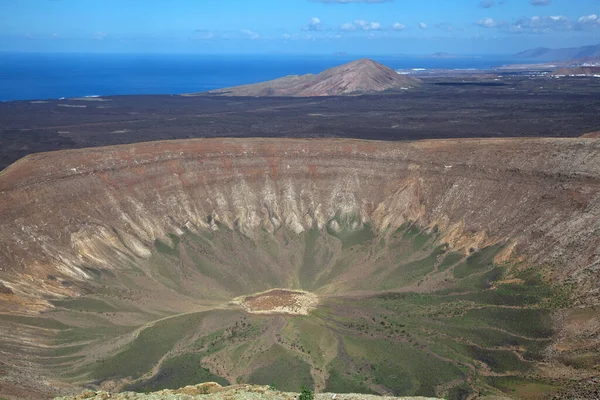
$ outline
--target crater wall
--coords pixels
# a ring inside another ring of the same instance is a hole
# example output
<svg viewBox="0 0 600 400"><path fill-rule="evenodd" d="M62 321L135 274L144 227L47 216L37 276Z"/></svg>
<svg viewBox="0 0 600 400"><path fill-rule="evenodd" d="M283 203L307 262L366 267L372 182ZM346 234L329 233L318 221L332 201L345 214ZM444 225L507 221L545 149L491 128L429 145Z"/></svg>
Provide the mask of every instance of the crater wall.
<svg viewBox="0 0 600 400"><path fill-rule="evenodd" d="M367 225L378 235L386 235L408 221L444 232L444 240L456 250L466 251L501 242L507 245L502 257L514 257L549 268L557 279L573 279L580 285L581 302L599 303L600 297L597 291L600 233L600 142L594 139L520 139L442 140L396 143L353 140L231 139L192 139L36 154L23 158L0 173L0 279L5 290L0 293L3 307L38 304L32 298L79 294L93 277L89 270L119 271L151 257L157 240L170 246L183 233L235 229L252 241L265 232L271 234L284 231L298 233L317 228L337 232L358 230Z"/></svg>

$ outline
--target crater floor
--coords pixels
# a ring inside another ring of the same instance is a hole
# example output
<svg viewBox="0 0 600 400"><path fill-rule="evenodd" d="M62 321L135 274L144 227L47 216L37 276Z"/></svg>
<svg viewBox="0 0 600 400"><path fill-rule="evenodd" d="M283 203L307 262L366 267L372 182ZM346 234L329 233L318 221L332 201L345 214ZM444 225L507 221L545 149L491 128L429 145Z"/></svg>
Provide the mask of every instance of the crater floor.
<svg viewBox="0 0 600 400"><path fill-rule="evenodd" d="M253 295L238 298L234 300L234 303L240 304L242 308L251 313L258 314L278 314L301 315L306 315L318 305L318 296L308 292L283 289L271 289L271 290Z"/></svg>

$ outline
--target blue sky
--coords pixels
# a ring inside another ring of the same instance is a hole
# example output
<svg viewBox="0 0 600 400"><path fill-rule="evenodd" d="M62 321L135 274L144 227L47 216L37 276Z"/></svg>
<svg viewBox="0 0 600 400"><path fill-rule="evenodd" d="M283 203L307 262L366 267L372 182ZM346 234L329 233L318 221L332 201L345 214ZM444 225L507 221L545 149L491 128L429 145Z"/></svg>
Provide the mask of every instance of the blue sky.
<svg viewBox="0 0 600 400"><path fill-rule="evenodd" d="M64 0L0 0L0 51L121 52L226 53L320 53L346 52L354 54L428 54L439 52L466 54L511 54L524 49L539 46L558 47L600 43L600 0Z"/></svg>

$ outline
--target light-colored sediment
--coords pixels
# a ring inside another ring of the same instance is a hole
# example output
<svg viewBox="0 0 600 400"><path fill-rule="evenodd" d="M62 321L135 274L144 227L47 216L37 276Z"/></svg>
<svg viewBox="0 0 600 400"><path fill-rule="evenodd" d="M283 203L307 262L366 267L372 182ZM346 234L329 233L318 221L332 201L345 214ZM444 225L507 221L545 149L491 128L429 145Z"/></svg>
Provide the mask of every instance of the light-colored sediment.
<svg viewBox="0 0 600 400"><path fill-rule="evenodd" d="M249 313L258 314L277 314L300 315L308 315L318 304L318 298L315 294L305 291L281 289L272 289L267 291L247 296L242 296L233 300L231 304L236 304L240 306Z"/></svg>

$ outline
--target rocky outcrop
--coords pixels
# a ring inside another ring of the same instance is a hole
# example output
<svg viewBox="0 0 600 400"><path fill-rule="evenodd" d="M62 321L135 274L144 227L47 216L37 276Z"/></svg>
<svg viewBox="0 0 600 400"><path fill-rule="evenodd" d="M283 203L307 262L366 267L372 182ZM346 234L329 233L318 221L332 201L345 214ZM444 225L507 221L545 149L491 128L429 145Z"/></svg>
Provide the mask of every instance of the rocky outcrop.
<svg viewBox="0 0 600 400"><path fill-rule="evenodd" d="M184 399L188 400L199 399L220 399L235 400L239 399L274 400L293 400L299 397L299 393L288 393L269 388L268 386L248 385L238 385L222 387L218 384L213 382L205 383L173 390L169 389L147 394L131 392L117 393L86 391L77 396L59 397L54 400L82 400L86 399L95 400L114 399L118 400L133 399L145 400L162 399ZM314 398L318 400L327 400L331 399L344 400L435 400L435 398L425 397L402 397L380 396L360 394L342 394L322 393L314 395Z"/></svg>
<svg viewBox="0 0 600 400"><path fill-rule="evenodd" d="M580 285L583 302L596 303L600 300L597 290L600 236L600 142L592 139L548 139L446 140L397 143L345 140L235 139L203 139L147 143L29 155L0 173L0 257L1 305L12 308L16 301L38 306L31 298L79 294L86 282L93 280L92 270L119 272L152 256L156 240L169 244L184 233L234 229L253 241L261 231L274 234L283 230L296 234L312 229L338 231L359 229L367 223L377 235L384 235L409 221L444 232L444 240L456 249L468 250L497 242L508 243L506 257L521 257L531 263L549 266L558 279L570 279Z"/></svg>
<svg viewBox="0 0 600 400"><path fill-rule="evenodd" d="M326 70L316 75L289 76L270 81L254 84L222 89L208 92L212 94L235 96L290 96L295 97L326 96L375 93L393 89L400 90L416 86L420 83L419 79L400 74L388 67L369 59L363 59Z"/></svg>

